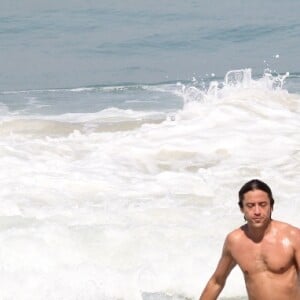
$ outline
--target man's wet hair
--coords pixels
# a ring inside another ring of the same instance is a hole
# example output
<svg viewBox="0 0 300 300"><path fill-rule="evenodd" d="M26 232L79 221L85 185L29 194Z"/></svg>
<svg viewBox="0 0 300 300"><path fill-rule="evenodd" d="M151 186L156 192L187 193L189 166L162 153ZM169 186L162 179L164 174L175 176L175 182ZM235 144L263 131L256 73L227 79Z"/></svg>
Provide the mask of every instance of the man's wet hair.
<svg viewBox="0 0 300 300"><path fill-rule="evenodd" d="M243 207L244 194L250 191L259 190L263 191L267 193L270 200L271 209L272 207L273 209L274 201L271 189L267 184L262 181L258 179L253 179L249 181L242 186L239 192L239 201L238 203L240 208L244 208Z"/></svg>

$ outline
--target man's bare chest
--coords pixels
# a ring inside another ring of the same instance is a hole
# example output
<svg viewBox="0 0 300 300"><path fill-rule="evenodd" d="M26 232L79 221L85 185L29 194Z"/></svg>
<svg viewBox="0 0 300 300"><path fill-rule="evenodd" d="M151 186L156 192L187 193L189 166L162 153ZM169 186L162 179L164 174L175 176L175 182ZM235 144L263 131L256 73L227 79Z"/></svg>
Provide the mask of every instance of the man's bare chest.
<svg viewBox="0 0 300 300"><path fill-rule="evenodd" d="M268 271L272 273L283 273L287 270L294 264L293 257L293 251L292 247L287 244L281 241L280 242L276 241L268 241L261 243L255 243L251 241L246 241L241 246L241 243L238 247L234 247L232 253L233 257L244 273L245 274L254 274L260 272Z"/></svg>

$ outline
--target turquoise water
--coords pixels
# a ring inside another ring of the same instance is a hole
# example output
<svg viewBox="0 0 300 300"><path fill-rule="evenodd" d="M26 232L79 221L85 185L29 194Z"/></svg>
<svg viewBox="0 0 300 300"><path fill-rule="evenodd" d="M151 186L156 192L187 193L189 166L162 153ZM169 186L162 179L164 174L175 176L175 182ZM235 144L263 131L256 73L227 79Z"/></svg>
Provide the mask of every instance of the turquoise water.
<svg viewBox="0 0 300 300"><path fill-rule="evenodd" d="M279 72L299 73L299 64L298 55L300 48L299 42L300 26L298 13L300 4L296 1L252 1L248 3L238 0L222 3L218 1L179 1L163 0L159 4L146 1L64 1L45 1L41 3L31 0L22 3L12 3L4 0L0 14L1 59L0 64L0 90L12 90L46 88L60 88L133 82L152 83L181 80L191 80L193 76L203 78L213 73L222 78L228 70L250 67L254 74L260 75L267 66Z"/></svg>
<svg viewBox="0 0 300 300"><path fill-rule="evenodd" d="M13 2L6 0L1 2L0 21L0 238L0 299L27 300L184 300L197 299L217 264L226 234L244 222L237 205L237 190L249 179L257 177L267 182L273 189L275 200L274 217L299 226L300 136L300 68L299 64L300 42L299 1L208 1L122 1L66 0ZM236 267L230 275L219 299L247 299L242 273Z"/></svg>

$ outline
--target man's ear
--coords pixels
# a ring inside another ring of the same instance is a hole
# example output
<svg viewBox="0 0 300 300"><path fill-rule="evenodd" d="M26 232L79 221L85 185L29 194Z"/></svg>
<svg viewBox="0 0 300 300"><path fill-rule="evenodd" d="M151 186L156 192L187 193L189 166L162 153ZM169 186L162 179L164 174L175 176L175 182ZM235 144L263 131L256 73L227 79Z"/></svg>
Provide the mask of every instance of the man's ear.
<svg viewBox="0 0 300 300"><path fill-rule="evenodd" d="M273 209L273 207L271 207L270 218L272 217Z"/></svg>
<svg viewBox="0 0 300 300"><path fill-rule="evenodd" d="M245 214L244 213L244 209L245 208L241 207L240 208L241 213Z"/></svg>

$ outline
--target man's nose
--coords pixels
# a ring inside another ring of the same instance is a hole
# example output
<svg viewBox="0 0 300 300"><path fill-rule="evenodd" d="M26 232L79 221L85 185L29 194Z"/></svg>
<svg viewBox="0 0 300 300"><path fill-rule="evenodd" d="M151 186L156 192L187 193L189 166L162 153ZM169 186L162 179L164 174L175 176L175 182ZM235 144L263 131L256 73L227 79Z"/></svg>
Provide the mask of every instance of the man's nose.
<svg viewBox="0 0 300 300"><path fill-rule="evenodd" d="M255 205L255 212L254 210L255 214L260 214L260 209L259 205Z"/></svg>

